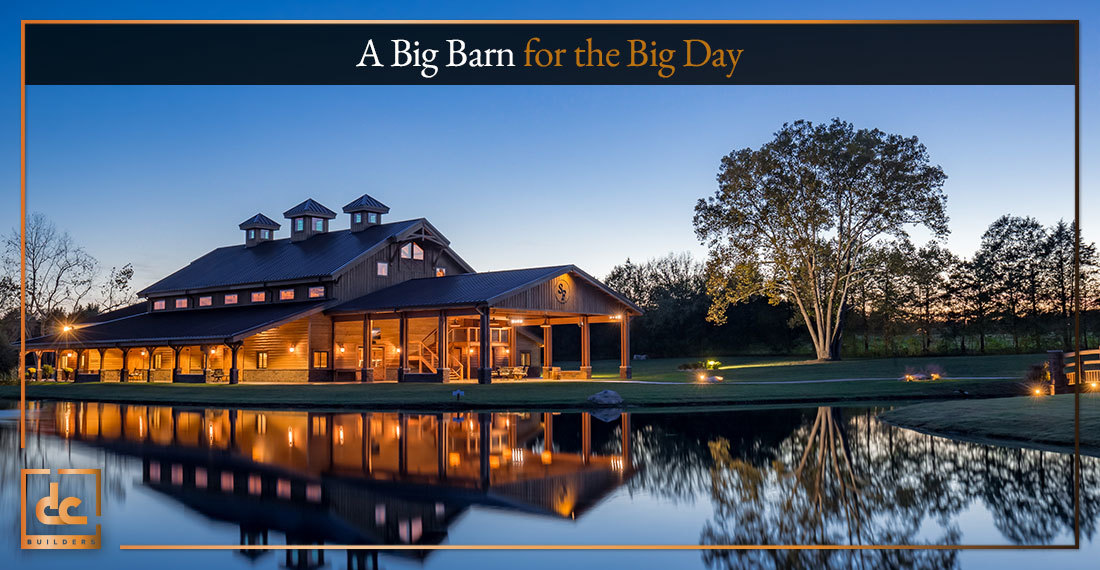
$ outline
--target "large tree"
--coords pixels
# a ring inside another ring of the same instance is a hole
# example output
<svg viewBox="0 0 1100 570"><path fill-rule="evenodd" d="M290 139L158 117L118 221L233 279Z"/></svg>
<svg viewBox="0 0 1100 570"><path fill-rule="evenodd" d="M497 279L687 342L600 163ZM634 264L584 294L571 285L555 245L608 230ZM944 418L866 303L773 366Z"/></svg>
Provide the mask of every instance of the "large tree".
<svg viewBox="0 0 1100 570"><path fill-rule="evenodd" d="M723 158L717 177L719 187L713 196L696 203L694 221L697 236L710 249L707 264L707 289L712 301L708 319L721 324L730 305L762 293L774 302L789 300L797 307L807 327L818 358L829 361L840 357L840 341L850 296L866 272L862 256L873 241L885 238L905 239L909 226L926 226L938 237L947 234L946 197L941 189L946 176L939 166L931 164L925 147L916 138L885 133L876 129L856 129L852 124L836 119L825 125L802 121L783 125L772 140L759 147L736 150Z"/></svg>
<svg viewBox="0 0 1100 570"><path fill-rule="evenodd" d="M80 306L91 295L94 288L98 264L96 260L74 241L68 233L60 230L42 214L36 213L27 218L25 250L27 316L38 323L38 334L43 334L48 320ZM5 239L5 249L3 262L5 289L12 289L17 296L19 291L21 238L19 231L13 230Z"/></svg>

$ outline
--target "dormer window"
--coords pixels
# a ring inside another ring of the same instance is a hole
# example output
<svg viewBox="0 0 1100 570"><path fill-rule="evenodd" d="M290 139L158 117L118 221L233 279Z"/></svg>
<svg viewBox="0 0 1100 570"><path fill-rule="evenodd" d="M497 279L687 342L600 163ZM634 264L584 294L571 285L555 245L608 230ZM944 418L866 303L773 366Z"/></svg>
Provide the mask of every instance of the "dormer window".
<svg viewBox="0 0 1100 570"><path fill-rule="evenodd" d="M282 289L279 293L279 300L293 300L295 296L295 292L294 289Z"/></svg>
<svg viewBox="0 0 1100 570"><path fill-rule="evenodd" d="M153 304L153 309L156 310L161 310L165 309L166 305L165 301L163 300L156 300Z"/></svg>
<svg viewBox="0 0 1100 570"><path fill-rule="evenodd" d="M212 306L212 296L201 296L198 303L200 307L208 306Z"/></svg>
<svg viewBox="0 0 1100 570"><path fill-rule="evenodd" d="M266 292L262 291L255 291L257 292L252 292L251 297L251 302L256 303L260 303L265 302L266 298Z"/></svg>
<svg viewBox="0 0 1100 570"><path fill-rule="evenodd" d="M295 226L295 231L299 232L304 231L305 226L305 222L304 218L298 218L294 220Z"/></svg>
<svg viewBox="0 0 1100 570"><path fill-rule="evenodd" d="M324 286L316 286L308 288L308 294L309 298L322 298L325 294L325 290Z"/></svg>
<svg viewBox="0 0 1100 570"><path fill-rule="evenodd" d="M238 294L226 294L224 297L223 303L227 305L238 304Z"/></svg>
<svg viewBox="0 0 1100 570"><path fill-rule="evenodd" d="M401 258L404 259L423 260L424 256L423 249L415 243L410 242L402 246L400 252Z"/></svg>
<svg viewBox="0 0 1100 570"><path fill-rule="evenodd" d="M177 298L175 301L175 308L179 309L188 307L188 298Z"/></svg>

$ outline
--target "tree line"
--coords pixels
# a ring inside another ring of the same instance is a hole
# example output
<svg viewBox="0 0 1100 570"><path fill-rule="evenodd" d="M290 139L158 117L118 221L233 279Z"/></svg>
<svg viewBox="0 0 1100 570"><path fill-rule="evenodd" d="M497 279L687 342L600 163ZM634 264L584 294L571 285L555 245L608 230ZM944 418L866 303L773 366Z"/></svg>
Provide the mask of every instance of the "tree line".
<svg viewBox="0 0 1100 570"><path fill-rule="evenodd" d="M864 271L839 317L843 323L839 344L843 354L858 356L890 356L1036 352L1073 346L1074 225L1062 220L1046 228L1032 217L1005 215L992 222L982 237L978 250L968 258L955 254L934 240L918 246L906 239L875 242L862 251L857 261ZM672 253L643 262L625 261L610 271L605 283L636 301L646 312L632 324L633 352L658 357L681 357L739 353L787 353L814 352L800 312L791 300L754 295L728 306L721 321L707 320L714 300L707 294L707 265L685 253ZM1100 286L1095 243L1081 246L1083 337L1086 347L1100 342ZM747 287L763 288L761 276L749 274Z"/></svg>

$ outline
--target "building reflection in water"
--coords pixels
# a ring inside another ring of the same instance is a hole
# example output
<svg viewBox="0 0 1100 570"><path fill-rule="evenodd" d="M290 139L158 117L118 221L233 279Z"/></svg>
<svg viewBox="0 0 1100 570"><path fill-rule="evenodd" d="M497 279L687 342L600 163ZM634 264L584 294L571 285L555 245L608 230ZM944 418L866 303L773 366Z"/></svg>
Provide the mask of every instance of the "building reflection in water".
<svg viewBox="0 0 1100 570"><path fill-rule="evenodd" d="M303 550L286 551L287 567L315 567L324 564L324 551L308 547L317 544L438 544L446 537L449 524L470 506L481 505L565 519L577 518L629 478L634 470L630 449L630 416L621 412L597 421L603 438L593 451L593 414L517 413L333 413L189 408L85 402L60 402L31 417L30 430L79 441L142 458L142 482L207 516L239 525L241 545L266 545L269 530L286 534L288 544L302 544ZM371 567L377 564L376 553L349 551L349 567ZM241 549L249 557L263 556L264 550ZM422 558L428 551L404 551ZM566 438L554 433L567 428Z"/></svg>

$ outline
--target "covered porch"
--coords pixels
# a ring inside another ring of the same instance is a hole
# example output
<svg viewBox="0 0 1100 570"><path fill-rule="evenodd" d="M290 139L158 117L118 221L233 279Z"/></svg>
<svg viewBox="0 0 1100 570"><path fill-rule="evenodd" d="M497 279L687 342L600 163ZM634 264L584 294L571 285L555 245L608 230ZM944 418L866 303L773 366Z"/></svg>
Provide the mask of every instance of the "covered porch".
<svg viewBox="0 0 1100 570"><path fill-rule="evenodd" d="M337 355L335 377L348 376L356 372L361 381L479 382L510 381L529 379L590 379L592 375L592 325L616 327L619 337L620 378L631 378L630 319L642 312L631 302L572 265L412 280L356 299L325 311L333 318L333 353ZM566 371L555 365L553 326L571 325L580 327L580 368ZM356 346L355 360L338 357L349 352L348 346Z"/></svg>

